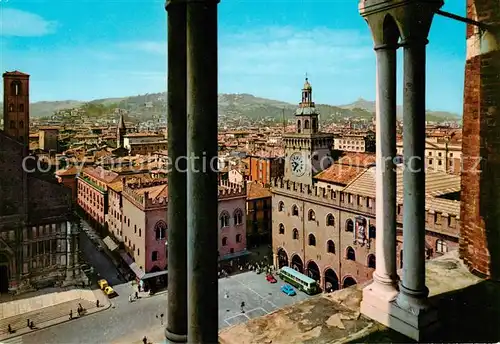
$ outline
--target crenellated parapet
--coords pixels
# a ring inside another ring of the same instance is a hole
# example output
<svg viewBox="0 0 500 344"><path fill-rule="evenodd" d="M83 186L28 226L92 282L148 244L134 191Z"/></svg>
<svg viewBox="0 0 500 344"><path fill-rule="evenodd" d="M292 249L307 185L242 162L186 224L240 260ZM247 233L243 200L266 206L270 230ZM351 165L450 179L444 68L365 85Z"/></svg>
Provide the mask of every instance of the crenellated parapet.
<svg viewBox="0 0 500 344"><path fill-rule="evenodd" d="M242 197L246 197L247 192L246 189L246 184L244 183L241 184L237 183L233 183L226 180L220 180L219 183L218 198L221 199L225 199Z"/></svg>
<svg viewBox="0 0 500 344"><path fill-rule="evenodd" d="M123 196L124 195L129 199L144 209L151 208L155 208L167 205L168 201L168 196L158 196L154 198L150 197L150 191L141 191L142 189L165 185L163 186L167 187L167 179L159 179L145 182L141 181L134 182L130 183L124 177L122 180L123 185L122 192Z"/></svg>
<svg viewBox="0 0 500 344"><path fill-rule="evenodd" d="M271 190L273 194L283 194L312 202L321 203L331 207L344 209L349 211L356 212L375 217L376 211L376 199L371 197L362 196L341 191L337 191L323 187L286 180L282 178L276 178L271 181ZM444 234L453 235L458 232L460 225L460 202L446 199L442 199L434 197L426 197L426 227L430 230L440 231ZM401 195L397 197L397 221L402 224L403 204L403 199Z"/></svg>

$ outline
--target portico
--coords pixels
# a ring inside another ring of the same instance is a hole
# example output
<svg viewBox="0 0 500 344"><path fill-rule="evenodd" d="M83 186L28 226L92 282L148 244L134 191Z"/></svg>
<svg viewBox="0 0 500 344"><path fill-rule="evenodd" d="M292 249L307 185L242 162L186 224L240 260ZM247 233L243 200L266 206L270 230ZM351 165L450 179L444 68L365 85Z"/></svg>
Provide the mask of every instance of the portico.
<svg viewBox="0 0 500 344"><path fill-rule="evenodd" d="M377 102L376 117L377 123L376 142L377 164L376 175L377 201L376 205L377 237L376 258L377 264L373 283L364 289L360 312L371 318L416 340L421 340L437 327L437 312L427 304L429 291L425 283L425 173L424 164L425 142L425 74L427 37L435 14L443 4L442 0L417 1L413 0L362 0L359 5L359 11L368 23L374 40L377 59ZM403 231L403 264L402 281L398 281L396 270L396 176L394 170L394 160L396 154L396 52L401 46L404 54L403 131L404 158Z"/></svg>

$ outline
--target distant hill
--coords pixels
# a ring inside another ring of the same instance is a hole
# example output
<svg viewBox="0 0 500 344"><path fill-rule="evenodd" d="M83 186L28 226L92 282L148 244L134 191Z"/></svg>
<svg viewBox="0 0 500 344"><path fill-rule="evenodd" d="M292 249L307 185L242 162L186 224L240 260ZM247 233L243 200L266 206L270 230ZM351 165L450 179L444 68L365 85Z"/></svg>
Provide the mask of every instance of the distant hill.
<svg viewBox="0 0 500 344"><path fill-rule="evenodd" d="M107 109L117 107L129 110L140 118L148 119L156 114L165 113L166 107L166 93L154 93L127 97L98 99L88 102L72 100L62 101L46 101L31 103L30 108L30 115L34 117L41 117L50 116L55 112L63 109L78 108L84 106L96 110L98 115ZM239 117L253 120L264 119L282 120L283 113L286 118L292 118L297 105L281 101L257 97L250 94L220 94L218 98L219 117L235 118ZM315 104L323 120L339 118L371 118L375 110L375 103L361 98L351 104L336 106L325 104ZM459 115L447 112L427 111L427 120L439 121L460 119ZM398 116L402 115L402 107L398 106ZM0 107L1 112L4 107Z"/></svg>
<svg viewBox="0 0 500 344"><path fill-rule="evenodd" d="M460 120L462 117L462 115L454 113L443 111L438 111L426 110L426 116L428 121L434 121L438 122L447 120L454 121ZM360 108L374 113L376 110L376 105L375 101L369 101L362 98L358 98L355 102L345 105L338 106L343 109L347 109ZM402 119L403 116L403 108L400 104L397 107L397 116Z"/></svg>

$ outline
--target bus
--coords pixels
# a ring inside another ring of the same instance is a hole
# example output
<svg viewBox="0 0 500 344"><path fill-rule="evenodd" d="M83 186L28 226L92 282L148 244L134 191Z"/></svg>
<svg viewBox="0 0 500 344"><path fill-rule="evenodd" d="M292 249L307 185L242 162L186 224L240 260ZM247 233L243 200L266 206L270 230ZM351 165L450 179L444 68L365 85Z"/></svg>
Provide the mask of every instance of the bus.
<svg viewBox="0 0 500 344"><path fill-rule="evenodd" d="M310 295L313 295L319 292L318 282L311 278L289 267L284 266L279 270L278 275L281 279L297 288L297 289L306 293Z"/></svg>

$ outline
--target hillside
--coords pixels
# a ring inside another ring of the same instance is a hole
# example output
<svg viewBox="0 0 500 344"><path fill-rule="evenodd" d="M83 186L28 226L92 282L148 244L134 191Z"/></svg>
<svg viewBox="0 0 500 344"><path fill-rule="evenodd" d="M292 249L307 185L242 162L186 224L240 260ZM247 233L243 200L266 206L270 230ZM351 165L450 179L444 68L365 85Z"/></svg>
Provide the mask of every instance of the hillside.
<svg viewBox="0 0 500 344"><path fill-rule="evenodd" d="M454 121L460 120L462 116L458 114L444 111L438 111L426 110L426 116L428 121L436 121L436 122L449 120ZM375 112L376 106L375 101L370 101L360 98L352 103L345 105L338 106L343 109L349 109L358 108L366 110L370 112ZM397 118L403 118L403 108L400 104L397 107Z"/></svg>
<svg viewBox="0 0 500 344"><path fill-rule="evenodd" d="M31 103L30 108L30 114L34 117L42 117L51 116L54 112L64 109L83 107L97 117L116 107L126 109L135 114L137 118L145 120L166 112L166 93L155 93L128 97L97 99L87 103L80 101L72 100L51 102L47 101ZM297 105L275 100L257 97L249 94L220 94L218 100L220 118L245 118L251 120L263 119L281 121L284 113L286 118L292 118ZM323 120L351 117L362 118L371 118L375 109L375 102L365 100L360 98L355 102L346 105L336 106L325 104L317 104L316 106ZM428 111L427 119L432 121L455 120L461 119L459 115L447 112ZM398 105L398 116L402 115L402 108ZM2 106L0 111L4 111Z"/></svg>

